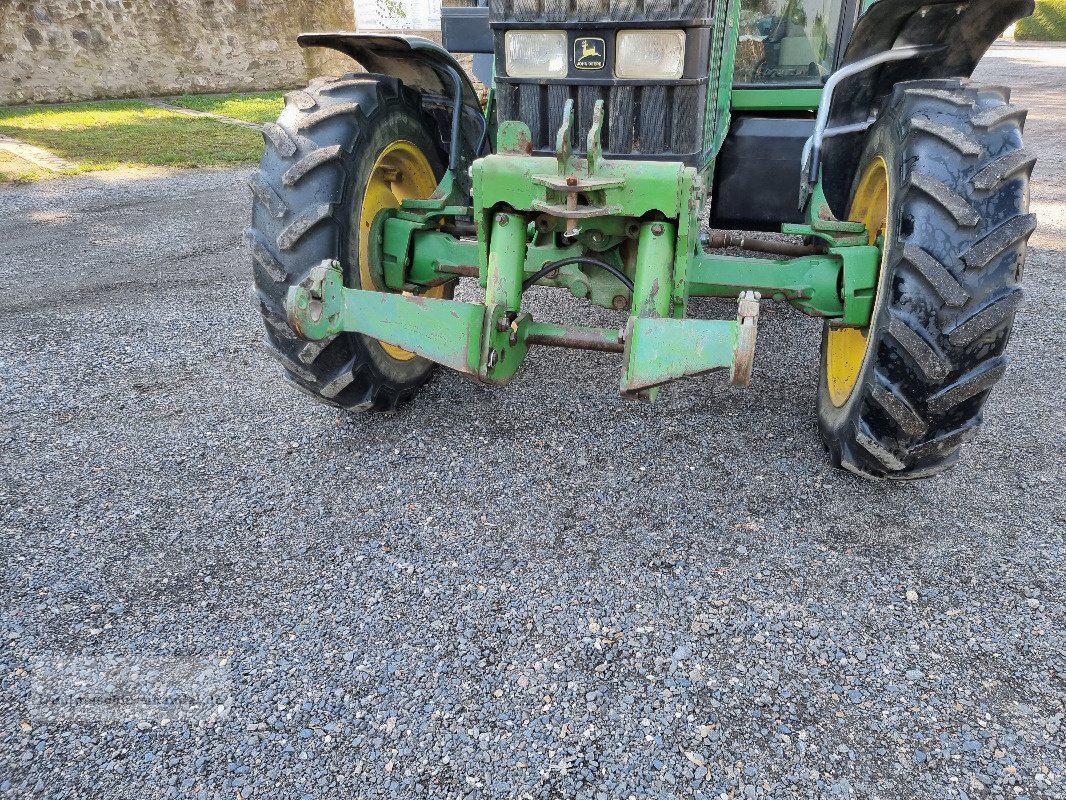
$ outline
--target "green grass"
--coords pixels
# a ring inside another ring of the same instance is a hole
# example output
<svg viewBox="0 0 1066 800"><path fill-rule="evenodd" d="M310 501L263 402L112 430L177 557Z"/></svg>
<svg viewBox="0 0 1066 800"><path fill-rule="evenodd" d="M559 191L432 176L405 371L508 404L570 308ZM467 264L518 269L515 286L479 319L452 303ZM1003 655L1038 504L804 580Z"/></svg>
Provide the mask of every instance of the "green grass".
<svg viewBox="0 0 1066 800"><path fill-rule="evenodd" d="M1066 41L1066 0L1037 0L1035 14L1019 21L1015 29L1015 39L1021 41Z"/></svg>
<svg viewBox="0 0 1066 800"><path fill-rule="evenodd" d="M44 106L0 107L0 132L46 149L78 165L77 171L112 168L118 166L206 167L257 161L262 153L262 138L257 131L208 119L190 117L134 101L110 101Z"/></svg>
<svg viewBox="0 0 1066 800"><path fill-rule="evenodd" d="M167 103L186 108L212 113L261 124L275 121L283 109L283 93L279 91L241 94L187 95L166 98Z"/></svg>

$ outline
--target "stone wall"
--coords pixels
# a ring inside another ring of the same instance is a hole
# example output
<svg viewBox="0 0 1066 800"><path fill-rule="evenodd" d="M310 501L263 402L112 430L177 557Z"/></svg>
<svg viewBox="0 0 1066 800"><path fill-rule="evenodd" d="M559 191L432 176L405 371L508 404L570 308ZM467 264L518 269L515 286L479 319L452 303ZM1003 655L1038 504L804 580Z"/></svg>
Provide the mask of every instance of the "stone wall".
<svg viewBox="0 0 1066 800"><path fill-rule="evenodd" d="M0 104L43 102L290 87L305 84L310 77L350 70L352 61L323 49L300 50L295 41L298 32L313 30L354 30L353 0L0 0Z"/></svg>

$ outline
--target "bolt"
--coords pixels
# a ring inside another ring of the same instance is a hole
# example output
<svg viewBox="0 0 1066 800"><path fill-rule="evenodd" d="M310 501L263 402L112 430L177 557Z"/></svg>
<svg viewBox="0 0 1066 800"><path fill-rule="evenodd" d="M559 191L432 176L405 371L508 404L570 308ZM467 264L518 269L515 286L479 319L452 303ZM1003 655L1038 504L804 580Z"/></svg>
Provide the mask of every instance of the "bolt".
<svg viewBox="0 0 1066 800"><path fill-rule="evenodd" d="M497 223L501 226L506 226L509 221L508 215L504 214L499 214L496 219Z"/></svg>
<svg viewBox="0 0 1066 800"><path fill-rule="evenodd" d="M516 346L518 338L517 330L512 329L509 334L508 341L511 346Z"/></svg>
<svg viewBox="0 0 1066 800"><path fill-rule="evenodd" d="M603 232L593 230L590 234L590 240L595 244L601 244L605 238Z"/></svg>
<svg viewBox="0 0 1066 800"><path fill-rule="evenodd" d="M487 360L487 366L489 370L494 369L498 362L499 358L497 351L494 349L490 349Z"/></svg>
<svg viewBox="0 0 1066 800"><path fill-rule="evenodd" d="M628 304L628 300L625 296L621 295L615 295L612 301L613 308L620 311L625 309Z"/></svg>
<svg viewBox="0 0 1066 800"><path fill-rule="evenodd" d="M517 318L518 313L514 311L508 311L497 318L496 327L499 332L503 332L512 326Z"/></svg>
<svg viewBox="0 0 1066 800"><path fill-rule="evenodd" d="M566 185L572 187L578 185L578 179L574 176L566 176Z"/></svg>
<svg viewBox="0 0 1066 800"><path fill-rule="evenodd" d="M557 278L559 274L559 269L555 269L547 273L546 277L553 280Z"/></svg>
<svg viewBox="0 0 1066 800"><path fill-rule="evenodd" d="M657 223L652 226L652 234L656 236L662 235L664 231L664 227L661 223Z"/></svg>

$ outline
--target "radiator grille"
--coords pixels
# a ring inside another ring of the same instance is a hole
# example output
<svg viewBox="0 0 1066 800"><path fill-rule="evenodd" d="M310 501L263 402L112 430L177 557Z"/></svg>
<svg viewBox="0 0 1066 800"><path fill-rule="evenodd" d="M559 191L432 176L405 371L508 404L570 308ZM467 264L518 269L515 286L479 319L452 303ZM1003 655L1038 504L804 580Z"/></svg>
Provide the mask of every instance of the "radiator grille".
<svg viewBox="0 0 1066 800"><path fill-rule="evenodd" d="M706 98L706 86L702 84L678 86L605 86L518 84L499 82L497 88L498 118L520 120L529 125L535 149L549 150L555 147L554 137L562 122L563 110L567 99L574 100L575 124L572 144L577 151L583 151L595 101L604 99L606 110L602 138L604 149L608 154L624 157L644 154L663 155L689 155L700 151L702 122Z"/></svg>
<svg viewBox="0 0 1066 800"><path fill-rule="evenodd" d="M713 14L714 0L592 0L490 0L490 21L497 22L619 22L710 19Z"/></svg>
<svg viewBox="0 0 1066 800"><path fill-rule="evenodd" d="M523 81L497 75L497 107L499 120L520 120L529 126L536 152L554 151L554 137L561 124L564 106L568 98L574 102L575 123L571 145L576 152L583 152L595 102L603 99L606 109L602 140L605 153L614 158L665 158L693 163L701 159L703 148L703 125L707 96L707 72L703 68L697 82L628 83L607 81L598 84L574 76L546 81ZM690 25L697 20L709 20L714 14L714 0L552 0L491 0L490 21L494 25L497 65L503 63L502 42L507 24L545 23L565 26L589 22L595 25L595 35L607 35L628 23L664 22L673 25Z"/></svg>

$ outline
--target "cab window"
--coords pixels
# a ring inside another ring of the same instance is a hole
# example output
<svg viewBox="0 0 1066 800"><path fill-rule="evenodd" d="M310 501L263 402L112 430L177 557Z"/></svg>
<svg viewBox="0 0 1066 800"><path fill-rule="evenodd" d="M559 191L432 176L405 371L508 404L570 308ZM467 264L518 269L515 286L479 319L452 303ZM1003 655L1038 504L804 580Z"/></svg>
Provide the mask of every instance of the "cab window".
<svg viewBox="0 0 1066 800"><path fill-rule="evenodd" d="M832 70L844 0L741 0L739 35L734 81L739 86L787 85L792 86L820 86Z"/></svg>

